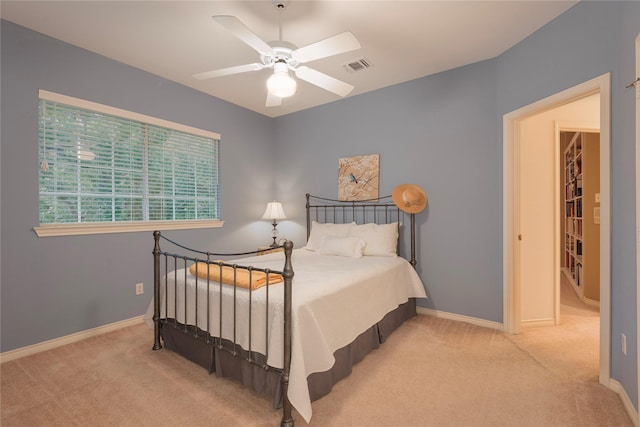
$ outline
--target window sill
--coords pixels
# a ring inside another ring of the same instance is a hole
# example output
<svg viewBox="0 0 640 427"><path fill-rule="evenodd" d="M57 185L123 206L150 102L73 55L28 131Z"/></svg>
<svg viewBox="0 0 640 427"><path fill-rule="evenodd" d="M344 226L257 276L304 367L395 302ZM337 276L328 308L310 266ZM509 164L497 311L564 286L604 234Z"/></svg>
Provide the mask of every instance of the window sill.
<svg viewBox="0 0 640 427"><path fill-rule="evenodd" d="M134 232L175 230L190 229L213 228L223 227L224 221L218 220L186 220L184 221L159 221L137 222L99 223L65 224L47 224L38 226L33 228L38 237L64 236L77 235L100 234Z"/></svg>

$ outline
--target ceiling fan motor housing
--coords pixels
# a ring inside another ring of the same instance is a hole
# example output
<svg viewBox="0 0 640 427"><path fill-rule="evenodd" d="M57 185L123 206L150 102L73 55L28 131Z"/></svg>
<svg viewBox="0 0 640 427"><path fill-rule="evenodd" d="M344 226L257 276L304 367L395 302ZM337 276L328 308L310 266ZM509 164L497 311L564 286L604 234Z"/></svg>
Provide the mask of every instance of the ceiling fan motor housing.
<svg viewBox="0 0 640 427"><path fill-rule="evenodd" d="M299 65L298 61L292 57L292 53L296 48L293 44L283 41L275 41L267 43L272 47L276 54L275 56L270 54L261 54L260 58L263 64L270 66L278 62L284 62L292 69Z"/></svg>

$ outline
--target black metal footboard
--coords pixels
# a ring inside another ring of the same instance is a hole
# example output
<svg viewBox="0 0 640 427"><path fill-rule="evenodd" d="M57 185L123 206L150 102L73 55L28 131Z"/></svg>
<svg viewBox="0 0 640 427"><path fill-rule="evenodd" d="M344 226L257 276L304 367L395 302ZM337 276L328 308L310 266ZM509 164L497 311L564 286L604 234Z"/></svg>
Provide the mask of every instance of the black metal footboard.
<svg viewBox="0 0 640 427"><path fill-rule="evenodd" d="M292 316L292 281L294 274L291 261L293 243L287 240L283 245L285 260L282 271L232 264L213 258L235 256L254 255L258 252L223 254L198 251L185 247L162 236L160 231L154 231L154 238L154 341L153 350L159 350L163 348L161 340L162 329L170 327L240 359L280 375L283 395L283 417L280 426L293 427L292 408L287 395L291 360ZM272 299L282 298L282 368L270 366L267 362L269 357L270 303L270 279L280 274L284 283L282 296L274 295ZM217 273L220 280L213 280L208 273L205 278L188 274L188 266L195 264L200 268ZM265 291L260 293L260 298L254 298L258 291L252 285L257 274L266 280ZM163 251L160 246L161 238L186 252L180 254ZM242 346L238 341L239 328L238 319L247 330ZM264 309L264 317L253 318L254 307ZM232 314L232 325L230 329L224 316L229 310ZM260 351L254 350L254 342L263 340L264 348ZM261 337L254 337L254 329L260 329L264 325ZM248 280L248 288L241 285L241 276ZM238 304L241 293L245 305ZM230 274L230 282L225 278L225 285L222 278ZM192 289L188 283L194 283ZM184 253L195 254L190 256Z"/></svg>

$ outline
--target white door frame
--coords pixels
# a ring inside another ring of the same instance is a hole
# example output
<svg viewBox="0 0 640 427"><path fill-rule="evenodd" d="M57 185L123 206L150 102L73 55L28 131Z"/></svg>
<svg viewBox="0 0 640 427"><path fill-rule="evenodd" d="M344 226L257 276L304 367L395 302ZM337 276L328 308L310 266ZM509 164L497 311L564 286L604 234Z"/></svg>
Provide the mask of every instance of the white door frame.
<svg viewBox="0 0 640 427"><path fill-rule="evenodd" d="M518 208L519 204L519 195L514 190L519 187L519 131L520 121L526 118L599 92L600 96L600 192L601 204L600 245L600 359L599 382L608 387L610 378L610 364L611 338L610 334L611 316L610 310L611 276L610 254L611 250L610 213L610 74L608 73L506 114L503 117L503 328L508 333L518 333L520 329L521 314L520 297L519 268L518 237L520 229Z"/></svg>
<svg viewBox="0 0 640 427"><path fill-rule="evenodd" d="M637 327L636 331L637 351L637 368L640 369L640 84L636 82L635 89L635 122L636 144L636 163L635 167L636 177L636 236L637 278ZM640 78L640 32L636 39L635 48L636 78ZM637 391L638 397L637 408L640 413L640 373L637 374Z"/></svg>

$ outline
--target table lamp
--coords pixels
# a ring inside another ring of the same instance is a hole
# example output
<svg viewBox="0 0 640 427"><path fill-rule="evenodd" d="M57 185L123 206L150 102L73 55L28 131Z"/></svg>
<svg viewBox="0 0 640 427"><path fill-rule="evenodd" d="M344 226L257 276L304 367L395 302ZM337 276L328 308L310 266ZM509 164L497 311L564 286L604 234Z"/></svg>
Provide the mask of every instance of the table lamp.
<svg viewBox="0 0 640 427"><path fill-rule="evenodd" d="M269 247L276 247L278 246L276 242L277 236L277 221L280 220L287 219L285 214L281 203L276 201L268 203L265 211L261 219L268 220L272 220L273 229L272 234L273 242Z"/></svg>

